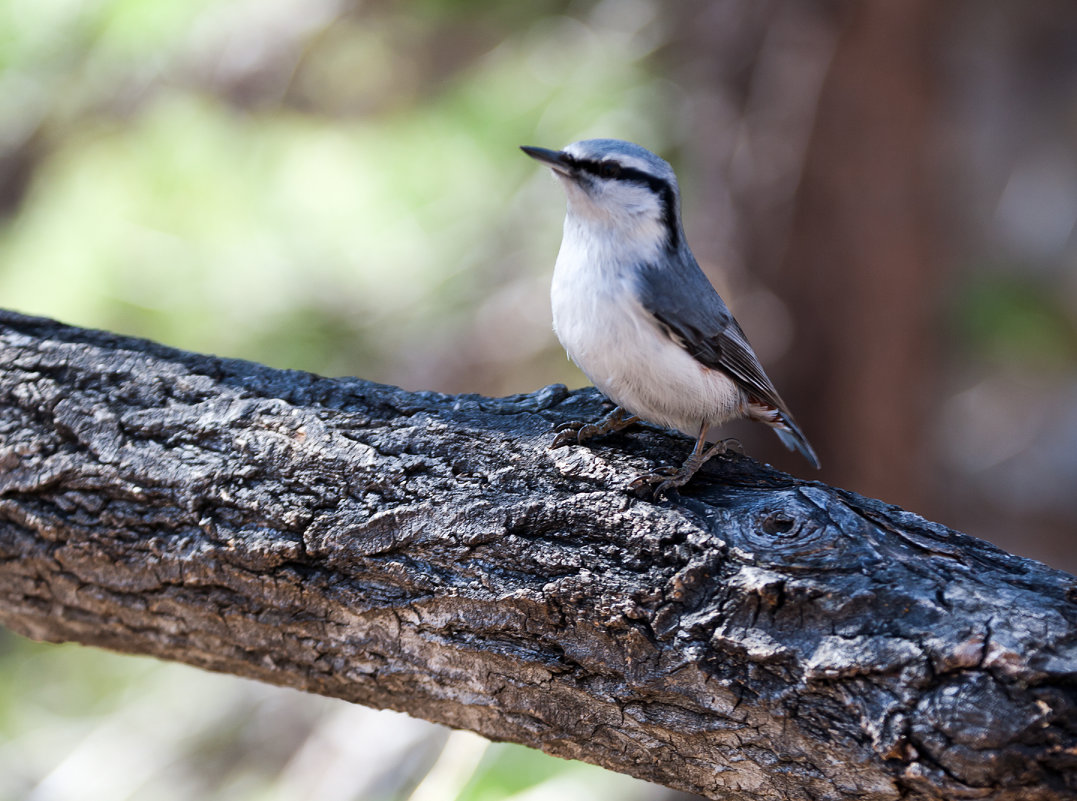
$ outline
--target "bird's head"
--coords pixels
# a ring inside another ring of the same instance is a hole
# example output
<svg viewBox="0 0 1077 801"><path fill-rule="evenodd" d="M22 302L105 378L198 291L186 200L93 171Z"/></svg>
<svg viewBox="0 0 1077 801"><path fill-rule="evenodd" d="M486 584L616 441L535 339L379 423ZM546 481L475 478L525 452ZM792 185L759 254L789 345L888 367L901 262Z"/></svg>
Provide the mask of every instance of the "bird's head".
<svg viewBox="0 0 1077 801"><path fill-rule="evenodd" d="M527 146L520 148L528 155L551 168L564 186L567 194L569 220L575 218L580 224L611 229L616 233L663 238L666 247L673 249L680 245L679 192L676 176L668 163L645 148L626 141L610 139L592 139L576 142L559 151Z"/></svg>

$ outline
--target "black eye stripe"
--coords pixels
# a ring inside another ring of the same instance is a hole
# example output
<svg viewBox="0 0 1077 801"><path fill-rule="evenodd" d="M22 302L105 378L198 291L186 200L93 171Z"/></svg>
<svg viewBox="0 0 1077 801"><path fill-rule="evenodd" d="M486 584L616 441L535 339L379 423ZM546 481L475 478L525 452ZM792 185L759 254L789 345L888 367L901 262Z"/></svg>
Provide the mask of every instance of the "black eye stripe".
<svg viewBox="0 0 1077 801"><path fill-rule="evenodd" d="M616 162L585 159L566 156L566 161L575 168L596 177L637 183L646 185L661 199L664 221L669 237L669 248L676 249L679 244L679 227L677 217L676 199L671 182L635 168L622 165ZM613 174L608 171L612 165L617 168Z"/></svg>
<svg viewBox="0 0 1077 801"><path fill-rule="evenodd" d="M660 194L670 184L666 180L635 168L626 166L612 160L600 161L588 159L571 158L570 162L574 167L597 177L641 183L648 185L653 191Z"/></svg>

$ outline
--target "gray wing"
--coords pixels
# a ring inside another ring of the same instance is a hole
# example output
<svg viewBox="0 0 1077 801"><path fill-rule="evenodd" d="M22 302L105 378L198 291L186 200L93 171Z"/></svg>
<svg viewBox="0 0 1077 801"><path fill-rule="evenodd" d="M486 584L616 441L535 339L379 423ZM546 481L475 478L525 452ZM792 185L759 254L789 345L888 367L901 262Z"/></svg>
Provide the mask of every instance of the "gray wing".
<svg viewBox="0 0 1077 801"><path fill-rule="evenodd" d="M753 398L788 415L788 409L764 371L741 328L723 301L690 255L688 259L657 267L645 264L639 274L638 297L645 309L652 314L669 336L703 365L726 373Z"/></svg>
<svg viewBox="0 0 1077 801"><path fill-rule="evenodd" d="M763 411L757 419L768 424L788 448L799 450L812 465L819 468L818 457L760 364L743 331L689 252L683 253L662 266L642 265L638 274L637 296L641 303L672 339L703 365L724 372L749 396L754 404L774 410L774 414Z"/></svg>

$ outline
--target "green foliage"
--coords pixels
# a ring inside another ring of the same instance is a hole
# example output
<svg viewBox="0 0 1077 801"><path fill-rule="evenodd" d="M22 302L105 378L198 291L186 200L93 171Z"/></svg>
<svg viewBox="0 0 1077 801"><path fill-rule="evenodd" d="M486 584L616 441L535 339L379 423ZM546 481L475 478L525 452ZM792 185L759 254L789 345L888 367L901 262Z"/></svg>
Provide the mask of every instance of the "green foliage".
<svg viewBox="0 0 1077 801"><path fill-rule="evenodd" d="M25 640L0 629L0 727L0 739L6 739L21 727L30 724L41 725L44 719L75 718L106 713L116 708L122 701L127 688L136 683L154 669L152 660L140 658L121 658L115 655L71 645L45 645Z"/></svg>
<svg viewBox="0 0 1077 801"><path fill-rule="evenodd" d="M578 762L570 762L547 756L518 745L500 744L491 747L473 778L455 801L498 801L542 788L546 792L536 792L535 798L608 798L629 799L646 796L647 785L593 766Z"/></svg>
<svg viewBox="0 0 1077 801"><path fill-rule="evenodd" d="M458 801L494 801L517 793L551 778L565 769L565 762L551 758L536 758L533 751L520 746L508 745L493 746L469 785L464 789Z"/></svg>
<svg viewBox="0 0 1077 801"><path fill-rule="evenodd" d="M559 144L591 132L653 139L641 112L656 103L655 85L630 50L572 19L517 20L503 43L460 58L448 75L419 75L405 46L431 42L439 35L432 21L387 13L374 21L328 20L297 45L291 75L276 98L235 101L203 78L213 75L197 59L225 58L229 51L207 53L232 5L121 2L85 4L60 22L60 4L13 3L8 14L28 15L17 64L46 105L39 132L45 153L17 215L0 229L0 295L5 305L82 324L142 335L187 348L250 358L275 365L393 380L392 365L403 342L448 342L465 334L480 298L498 287L551 268L561 202L555 187L526 208L517 201L522 187L549 180L515 149L521 143ZM71 70L71 42L84 49L84 70ZM501 23L486 21L487 36Z"/></svg>
<svg viewBox="0 0 1077 801"><path fill-rule="evenodd" d="M1010 362L1037 368L1072 368L1077 361L1077 330L1058 293L1018 273L1000 274L985 273L977 276L964 286L958 305L958 317L962 338L981 355L995 362Z"/></svg>

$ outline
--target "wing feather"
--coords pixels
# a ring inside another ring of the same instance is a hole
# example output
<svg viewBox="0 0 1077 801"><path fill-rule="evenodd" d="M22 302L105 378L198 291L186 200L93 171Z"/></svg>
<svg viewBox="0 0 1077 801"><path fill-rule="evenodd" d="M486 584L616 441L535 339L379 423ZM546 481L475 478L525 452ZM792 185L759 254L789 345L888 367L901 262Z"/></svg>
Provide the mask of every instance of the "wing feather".
<svg viewBox="0 0 1077 801"><path fill-rule="evenodd" d="M770 423L786 445L797 449L817 467L817 457L753 351L742 329L689 252L661 266L642 264L639 274L638 295L641 303L671 339L706 367L724 372L745 392L753 406L761 407L759 419Z"/></svg>
<svg viewBox="0 0 1077 801"><path fill-rule="evenodd" d="M638 293L640 302L673 340L703 365L726 373L752 397L783 412L787 409L751 347L742 329L690 255L687 260L676 260L669 266L642 265Z"/></svg>

